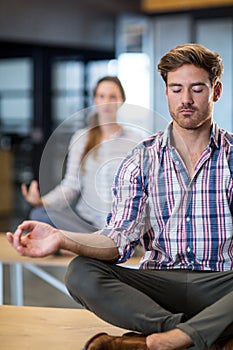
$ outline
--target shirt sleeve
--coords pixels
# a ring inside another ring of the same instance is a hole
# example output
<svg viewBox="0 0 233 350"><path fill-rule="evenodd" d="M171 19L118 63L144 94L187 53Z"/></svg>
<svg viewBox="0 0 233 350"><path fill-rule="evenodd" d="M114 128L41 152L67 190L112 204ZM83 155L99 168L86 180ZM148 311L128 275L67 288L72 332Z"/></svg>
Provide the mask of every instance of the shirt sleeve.
<svg viewBox="0 0 233 350"><path fill-rule="evenodd" d="M136 147L122 162L117 171L112 189L113 195L113 200L112 209L107 218L107 226L99 233L109 237L114 240L118 248L120 257L119 262L123 262L130 258L133 255L135 246L140 242L140 237L142 236L145 229L146 209L146 205L147 195L145 187L144 176L142 176L142 168L141 164L142 152L140 148Z"/></svg>
<svg viewBox="0 0 233 350"><path fill-rule="evenodd" d="M73 203L77 199L80 192L80 181L79 177L80 167L80 161L86 140L87 134L87 130L83 129L76 132L71 139L69 144L67 162L65 175L63 179L55 188L41 198L46 202L46 206L53 206L57 209L61 209Z"/></svg>

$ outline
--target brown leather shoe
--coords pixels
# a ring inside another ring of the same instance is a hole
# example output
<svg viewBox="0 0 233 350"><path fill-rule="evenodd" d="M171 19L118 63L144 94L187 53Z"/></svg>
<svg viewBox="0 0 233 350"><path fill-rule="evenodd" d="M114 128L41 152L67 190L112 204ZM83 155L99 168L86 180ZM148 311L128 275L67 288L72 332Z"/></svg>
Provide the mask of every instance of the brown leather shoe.
<svg viewBox="0 0 233 350"><path fill-rule="evenodd" d="M223 347L223 350L233 350L233 339L229 340Z"/></svg>
<svg viewBox="0 0 233 350"><path fill-rule="evenodd" d="M131 332L122 336L113 336L109 335L106 333L101 333L97 334L90 339L85 345L83 349L84 350L148 350L146 344L146 336Z"/></svg>

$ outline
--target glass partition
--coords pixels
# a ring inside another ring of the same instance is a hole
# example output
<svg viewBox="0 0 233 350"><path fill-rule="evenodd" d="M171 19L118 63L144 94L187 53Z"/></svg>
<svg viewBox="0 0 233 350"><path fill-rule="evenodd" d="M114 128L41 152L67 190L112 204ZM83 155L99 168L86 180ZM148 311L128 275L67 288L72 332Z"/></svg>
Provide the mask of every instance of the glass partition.
<svg viewBox="0 0 233 350"><path fill-rule="evenodd" d="M33 65L32 60L28 58L12 58L8 59L1 59L0 62L0 130L2 134L6 134L29 135L31 130L33 115L33 73L32 75Z"/></svg>
<svg viewBox="0 0 233 350"><path fill-rule="evenodd" d="M79 110L81 110L84 106L84 82L85 72L84 70L85 66L83 62L74 60L58 60L52 63L52 81L51 85L52 95L52 116L53 128L57 127L59 124ZM82 128L83 122L81 119L80 124Z"/></svg>

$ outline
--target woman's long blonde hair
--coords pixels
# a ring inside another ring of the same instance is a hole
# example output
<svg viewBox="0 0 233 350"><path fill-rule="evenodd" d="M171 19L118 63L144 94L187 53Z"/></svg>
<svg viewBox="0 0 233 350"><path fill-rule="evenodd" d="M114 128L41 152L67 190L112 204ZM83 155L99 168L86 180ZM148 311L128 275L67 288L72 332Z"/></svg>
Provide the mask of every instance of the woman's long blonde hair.
<svg viewBox="0 0 233 350"><path fill-rule="evenodd" d="M98 147L95 147L100 144L102 137L102 133L101 128L99 124L98 113L95 113L90 119L88 132L87 139L80 161L82 171L85 171L84 164L85 166L85 158L91 149L95 148L95 154L97 151ZM123 102L124 102L126 98L124 89L118 77L114 76L106 76L100 79L99 79L95 87L93 92L93 96L95 97L99 85L103 82L112 82L116 84L118 86L121 93Z"/></svg>

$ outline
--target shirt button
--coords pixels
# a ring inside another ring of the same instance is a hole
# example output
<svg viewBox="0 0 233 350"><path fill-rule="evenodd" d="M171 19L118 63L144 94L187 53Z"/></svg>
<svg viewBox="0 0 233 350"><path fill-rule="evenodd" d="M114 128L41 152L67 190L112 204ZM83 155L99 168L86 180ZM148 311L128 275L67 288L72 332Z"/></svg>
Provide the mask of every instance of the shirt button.
<svg viewBox="0 0 233 350"><path fill-rule="evenodd" d="M178 160L175 162L177 166L178 164L179 166L180 162Z"/></svg>
<svg viewBox="0 0 233 350"><path fill-rule="evenodd" d="M186 220L188 222L190 222L190 217L187 217Z"/></svg>
<svg viewBox="0 0 233 350"><path fill-rule="evenodd" d="M191 247L187 247L187 252L189 253L191 249L189 248Z"/></svg>

